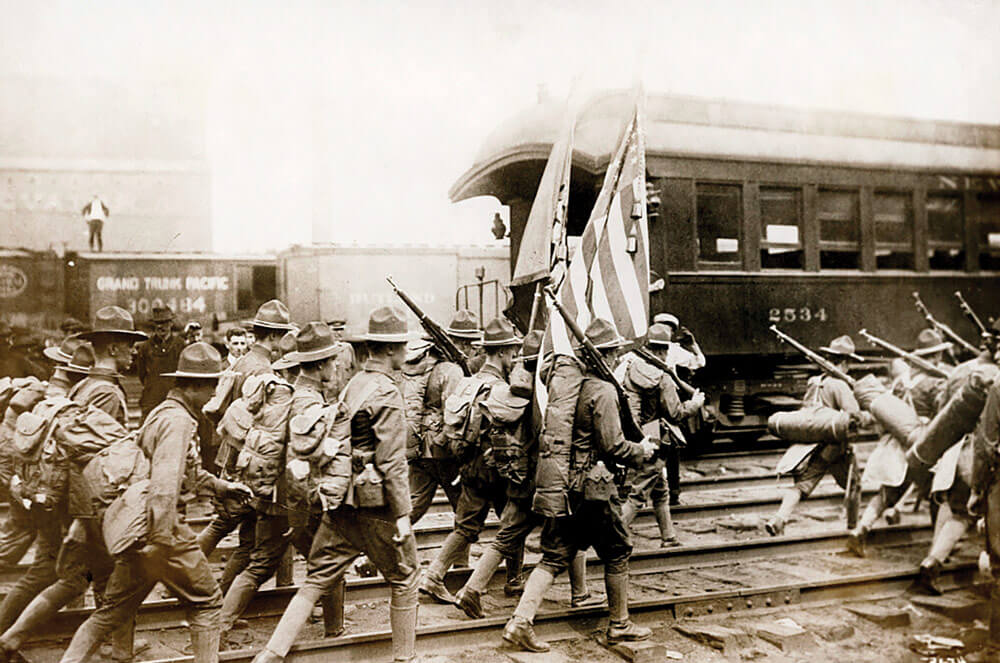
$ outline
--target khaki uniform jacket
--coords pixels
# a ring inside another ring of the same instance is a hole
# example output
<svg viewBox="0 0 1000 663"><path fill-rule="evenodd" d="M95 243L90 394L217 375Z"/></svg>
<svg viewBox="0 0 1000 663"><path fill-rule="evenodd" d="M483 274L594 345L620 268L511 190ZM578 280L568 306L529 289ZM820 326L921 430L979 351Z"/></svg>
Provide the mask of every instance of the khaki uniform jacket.
<svg viewBox="0 0 1000 663"><path fill-rule="evenodd" d="M625 440L621 425L618 395L614 386L588 371L583 381L574 416L572 447L573 458L572 465L573 472L586 471L598 460L602 460L609 471L619 464L639 469L643 463L642 445Z"/></svg>
<svg viewBox="0 0 1000 663"><path fill-rule="evenodd" d="M124 426L128 423L128 414L126 404L126 396L117 379L103 376L88 376L75 385L70 391L68 397L72 400L84 406L91 405L106 412Z"/></svg>

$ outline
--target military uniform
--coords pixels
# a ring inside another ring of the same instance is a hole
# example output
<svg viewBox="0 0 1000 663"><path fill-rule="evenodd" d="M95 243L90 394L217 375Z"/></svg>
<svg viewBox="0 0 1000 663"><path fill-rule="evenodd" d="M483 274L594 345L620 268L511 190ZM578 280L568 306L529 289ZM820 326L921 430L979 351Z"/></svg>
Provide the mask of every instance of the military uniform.
<svg viewBox="0 0 1000 663"><path fill-rule="evenodd" d="M148 490L146 548L131 548L115 559L115 566L107 587L104 601L78 630L62 658L63 663L73 663L88 660L113 628L137 614L144 599L158 582L163 583L185 606L192 639L195 662L217 661L219 640L218 619L222 595L206 557L199 548L194 533L181 516L183 505L202 493L220 495L231 491L232 485L204 471L198 454L197 413L180 390L172 390L165 401L151 412L139 438L139 445L150 459L151 467ZM202 342L187 347L198 350L200 346L220 364L218 353ZM179 366L184 367L183 355Z"/></svg>
<svg viewBox="0 0 1000 663"><path fill-rule="evenodd" d="M125 427L128 423L128 417L126 395L116 377L109 374L92 373L71 389L68 395L70 399L85 406L90 405L102 410L109 414ZM97 372L102 369L93 369Z"/></svg>
<svg viewBox="0 0 1000 663"><path fill-rule="evenodd" d="M155 336L134 346L137 375L143 386L140 402L143 420L155 406L162 402L173 385L173 379L161 375L176 370L178 360L181 352L186 344L180 336L172 333L164 341Z"/></svg>
<svg viewBox="0 0 1000 663"><path fill-rule="evenodd" d="M407 434L402 397L395 383L390 365L371 358L348 384L344 396L345 402L361 401L350 422L350 440L353 457L369 459L382 478L384 507L360 507L349 489L345 503L324 513L309 554L307 578L289 604L266 647L254 661L258 662L281 660L286 656L317 600L341 581L346 570L359 555L365 554L384 576L391 588L390 619L393 629L393 650L395 660L410 660L413 655L416 615L416 582L418 577L415 540L411 535L400 543L395 542L396 520L411 513L406 457ZM328 479L339 482L344 477L324 475L318 481L321 486ZM405 321L401 313L394 313L405 334ZM376 310L370 328L381 310ZM330 471L331 463L324 472Z"/></svg>
<svg viewBox="0 0 1000 663"><path fill-rule="evenodd" d="M831 473L842 488L847 486L849 474L856 465L849 446L836 443L826 443L819 446L812 452L807 461L792 472L795 482L795 486L804 497L810 495L818 484L827 473ZM803 407L822 406L847 413L861 415L861 409L850 386L841 379L828 375L823 375L810 378L803 400Z"/></svg>

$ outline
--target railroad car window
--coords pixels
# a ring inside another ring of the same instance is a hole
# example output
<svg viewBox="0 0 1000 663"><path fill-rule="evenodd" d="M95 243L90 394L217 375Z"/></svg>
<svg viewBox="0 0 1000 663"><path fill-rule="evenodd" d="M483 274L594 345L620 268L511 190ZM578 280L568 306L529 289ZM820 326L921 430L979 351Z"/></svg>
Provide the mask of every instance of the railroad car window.
<svg viewBox="0 0 1000 663"><path fill-rule="evenodd" d="M964 234L962 201L960 197L953 195L928 194L927 199L928 248L929 266L931 270L960 270L964 268L965 255L963 238Z"/></svg>
<svg viewBox="0 0 1000 663"><path fill-rule="evenodd" d="M1000 270L1000 196L994 195L979 195L980 214L979 237L979 269L995 271Z"/></svg>
<svg viewBox="0 0 1000 663"><path fill-rule="evenodd" d="M801 191L797 189L766 187L760 187L761 222L761 268L766 269L803 269L803 247L801 235Z"/></svg>
<svg viewBox="0 0 1000 663"><path fill-rule="evenodd" d="M741 187L731 185L697 184L696 190L697 206L697 232L699 251L699 260L708 263L738 264L740 260L740 229L742 217Z"/></svg>
<svg viewBox="0 0 1000 663"><path fill-rule="evenodd" d="M859 192L847 191L819 190L817 198L817 212L820 228L820 259L821 269L860 269L860 239Z"/></svg>
<svg viewBox="0 0 1000 663"><path fill-rule="evenodd" d="M912 194L875 192L873 202L876 242L876 260L878 269L905 269L910 270L914 269L913 252L913 227Z"/></svg>

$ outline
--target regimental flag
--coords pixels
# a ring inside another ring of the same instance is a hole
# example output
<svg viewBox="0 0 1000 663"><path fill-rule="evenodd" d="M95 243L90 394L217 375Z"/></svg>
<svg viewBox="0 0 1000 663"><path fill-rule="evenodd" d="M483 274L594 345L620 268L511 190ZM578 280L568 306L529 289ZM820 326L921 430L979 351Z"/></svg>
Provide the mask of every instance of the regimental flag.
<svg viewBox="0 0 1000 663"><path fill-rule="evenodd" d="M582 330L596 317L611 321L622 336L630 340L642 339L646 334L649 315L649 266L645 176L645 146L641 100L636 107L608 169L600 192L578 247L570 259L565 277L559 285L557 295L561 303L576 319ZM573 354L571 335L559 313L549 310L549 343L544 344L558 354Z"/></svg>

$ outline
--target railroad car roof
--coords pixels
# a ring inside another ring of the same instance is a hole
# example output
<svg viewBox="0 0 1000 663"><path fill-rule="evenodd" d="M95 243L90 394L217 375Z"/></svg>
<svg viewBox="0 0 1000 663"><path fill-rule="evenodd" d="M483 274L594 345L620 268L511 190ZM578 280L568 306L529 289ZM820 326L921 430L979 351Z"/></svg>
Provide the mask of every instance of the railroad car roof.
<svg viewBox="0 0 1000 663"><path fill-rule="evenodd" d="M681 156L731 160L850 165L871 168L910 169L938 172L1000 172L1000 126L900 118L860 113L799 109L743 102L667 95L648 95L646 115L647 153L651 156ZM543 102L509 119L488 136L470 168L460 176L449 192L453 202L480 195L495 195L502 190L510 167L524 162L545 160L564 120L565 106L561 101ZM600 93L583 106L576 123L573 165L595 174L603 171L632 109L632 94L626 91Z"/></svg>

